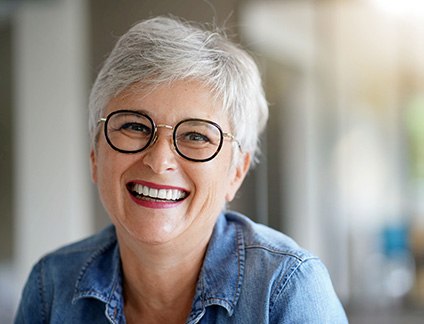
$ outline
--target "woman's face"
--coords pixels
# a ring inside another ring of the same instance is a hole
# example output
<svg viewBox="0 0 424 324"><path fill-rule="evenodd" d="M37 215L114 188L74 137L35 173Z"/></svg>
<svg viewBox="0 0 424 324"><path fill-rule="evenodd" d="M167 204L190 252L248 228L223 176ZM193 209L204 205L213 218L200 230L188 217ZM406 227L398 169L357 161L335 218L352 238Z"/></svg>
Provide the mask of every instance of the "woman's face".
<svg viewBox="0 0 424 324"><path fill-rule="evenodd" d="M101 129L96 148L91 151L92 173L93 181L97 184L101 200L117 229L118 235L148 244L160 244L178 240L195 242L207 238L211 232L217 217L227 201L231 201L242 182L248 169L250 156L244 153L236 166L232 165L232 143L225 139L222 149L214 159L203 163L188 161L177 154L172 146L172 129L158 128L157 141L144 151L134 154L123 154L112 149L107 143ZM146 90L139 86L132 86L111 100L107 106L104 116L116 110L128 109L142 111L150 116L156 124L176 125L179 121L189 118L199 118L213 121L220 125L224 132L230 132L228 119L222 112L219 102L215 100L209 89L194 81L177 81L171 84L162 85L152 90ZM172 199L156 199L140 195L143 191L156 196L162 189L162 197L173 195Z"/></svg>

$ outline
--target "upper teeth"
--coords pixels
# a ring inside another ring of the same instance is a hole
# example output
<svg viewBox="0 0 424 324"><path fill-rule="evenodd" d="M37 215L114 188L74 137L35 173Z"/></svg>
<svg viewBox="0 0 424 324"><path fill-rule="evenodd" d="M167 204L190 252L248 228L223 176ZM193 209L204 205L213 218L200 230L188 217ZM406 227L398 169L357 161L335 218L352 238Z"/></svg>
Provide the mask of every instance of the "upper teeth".
<svg viewBox="0 0 424 324"><path fill-rule="evenodd" d="M140 195L148 196L152 198L156 198L170 200L177 200L185 197L186 193L183 191L175 189L158 189L152 188L139 184L135 184L132 190L136 192Z"/></svg>

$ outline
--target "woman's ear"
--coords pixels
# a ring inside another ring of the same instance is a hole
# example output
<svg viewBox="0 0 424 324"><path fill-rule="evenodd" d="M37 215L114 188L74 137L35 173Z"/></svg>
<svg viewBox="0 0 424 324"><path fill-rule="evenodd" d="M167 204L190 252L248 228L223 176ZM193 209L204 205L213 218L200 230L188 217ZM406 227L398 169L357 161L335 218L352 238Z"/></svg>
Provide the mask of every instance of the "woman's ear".
<svg viewBox="0 0 424 324"><path fill-rule="evenodd" d="M95 148L92 147L91 149L90 156L90 164L91 176L92 180L96 185L97 181L97 158Z"/></svg>
<svg viewBox="0 0 424 324"><path fill-rule="evenodd" d="M249 153L242 153L238 160L236 165L232 167L231 176L230 181L229 188L225 197L227 202L229 202L233 200L245 177L250 167L251 157Z"/></svg>

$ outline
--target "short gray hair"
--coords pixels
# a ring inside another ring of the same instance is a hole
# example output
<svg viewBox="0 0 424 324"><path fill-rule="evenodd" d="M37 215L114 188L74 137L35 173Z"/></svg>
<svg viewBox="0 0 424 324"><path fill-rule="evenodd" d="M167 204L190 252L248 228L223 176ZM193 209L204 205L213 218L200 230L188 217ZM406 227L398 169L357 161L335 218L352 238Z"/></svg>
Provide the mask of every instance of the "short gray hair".
<svg viewBox="0 0 424 324"><path fill-rule="evenodd" d="M268 116L268 106L265 98L260 75L256 64L249 54L227 39L225 35L219 31L210 31L202 27L175 18L165 17L156 17L138 23L120 38L100 71L92 88L89 100L89 128L91 140L95 143L98 132L97 123L109 101L119 93L133 84L139 82L150 85L167 83L178 80L198 80L209 86L222 103L224 112L228 115L231 131L239 142L243 151L249 152L254 160L258 153L259 136L265 126Z"/></svg>

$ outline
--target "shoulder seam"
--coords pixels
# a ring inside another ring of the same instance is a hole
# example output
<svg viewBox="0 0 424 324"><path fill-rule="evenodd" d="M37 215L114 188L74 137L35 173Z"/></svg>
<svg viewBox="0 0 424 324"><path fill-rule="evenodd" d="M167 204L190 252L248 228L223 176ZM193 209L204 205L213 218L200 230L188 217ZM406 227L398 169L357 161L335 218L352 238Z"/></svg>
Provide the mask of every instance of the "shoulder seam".
<svg viewBox="0 0 424 324"><path fill-rule="evenodd" d="M288 250L284 250L270 247L261 245L248 245L250 246L245 246L246 250L252 249L256 249L263 250L276 254L290 256L302 262L312 259L319 259L318 257L307 253L302 253L302 255L297 254Z"/></svg>

